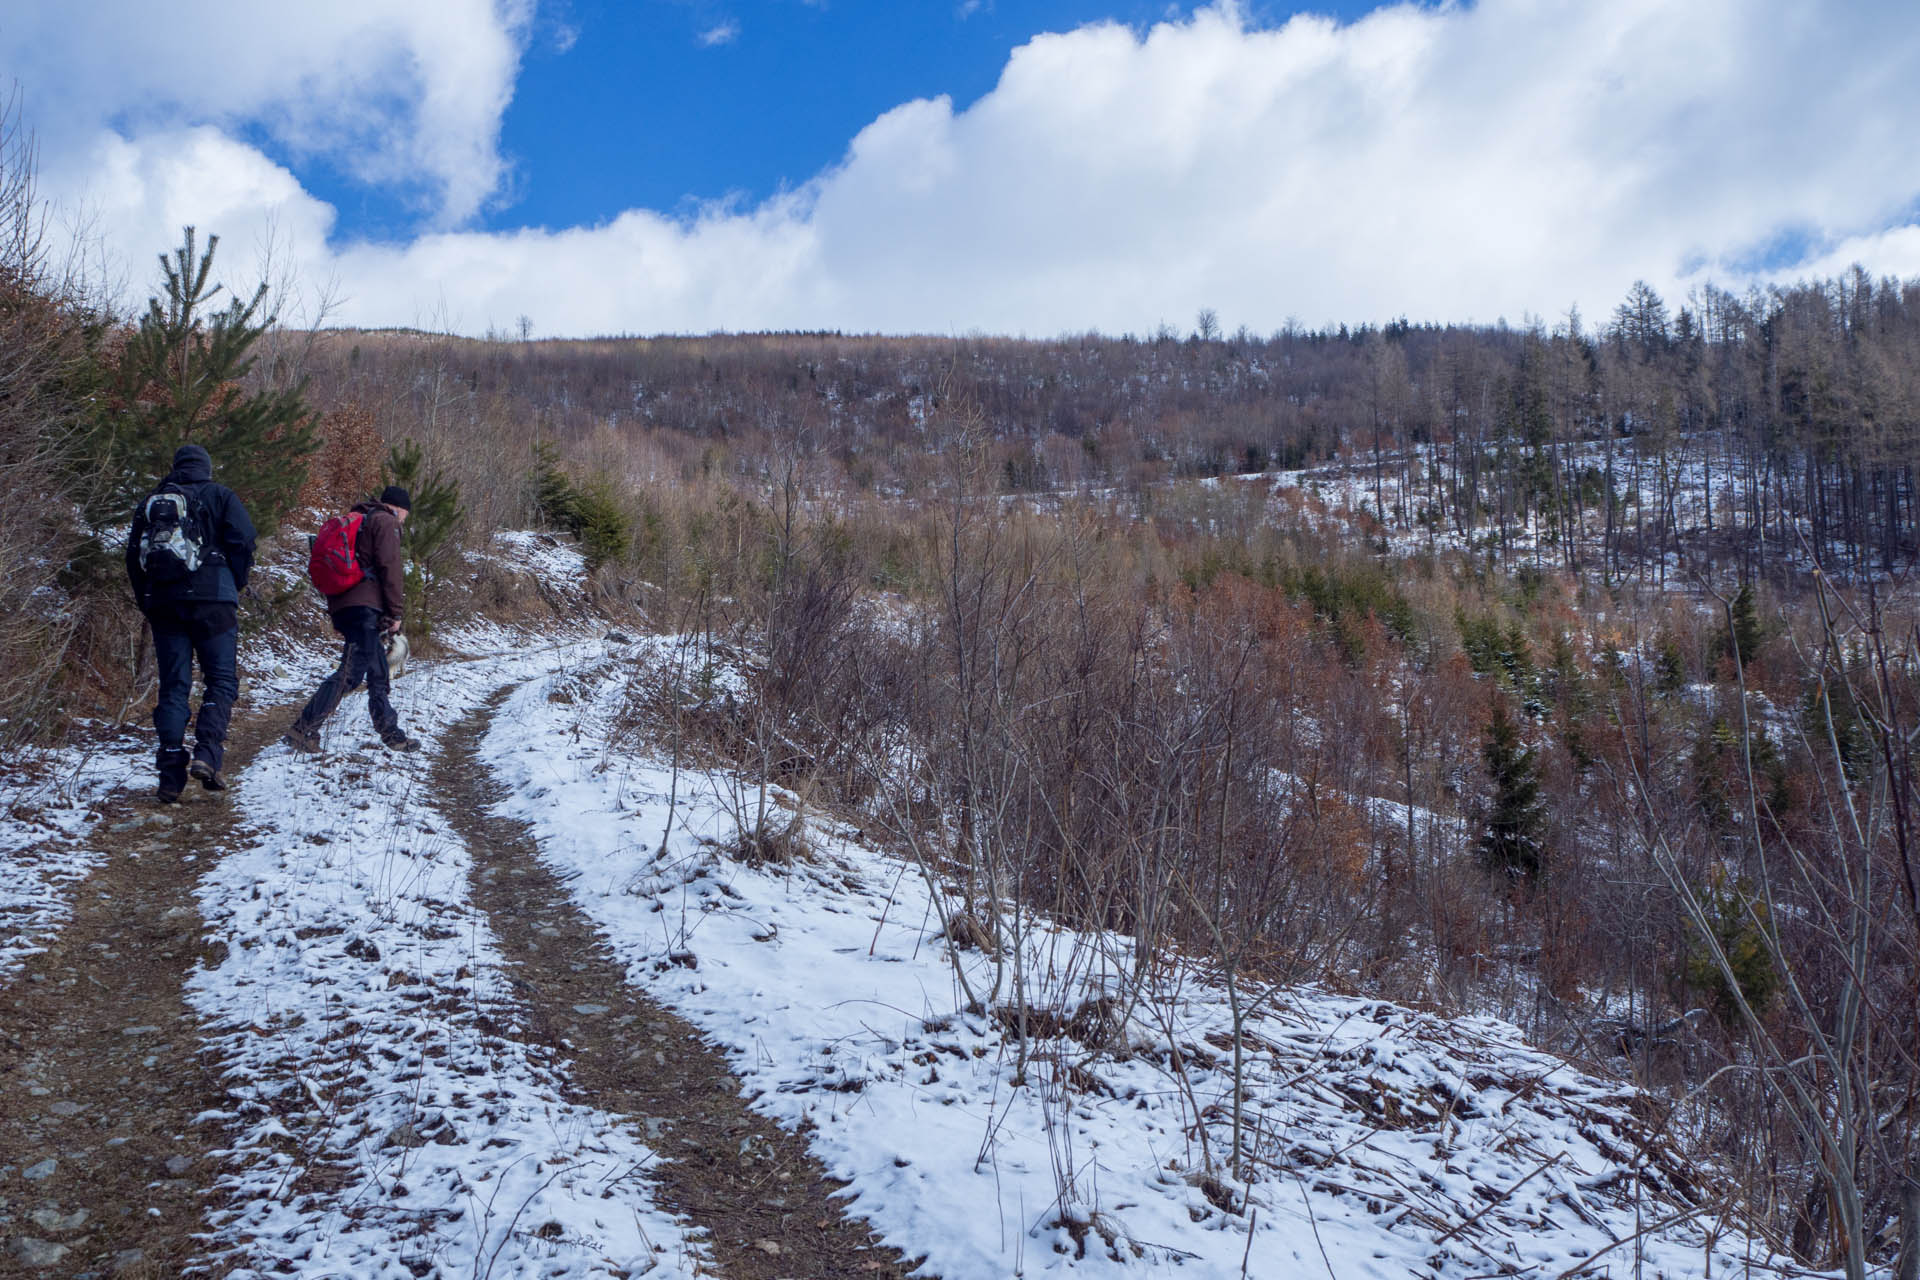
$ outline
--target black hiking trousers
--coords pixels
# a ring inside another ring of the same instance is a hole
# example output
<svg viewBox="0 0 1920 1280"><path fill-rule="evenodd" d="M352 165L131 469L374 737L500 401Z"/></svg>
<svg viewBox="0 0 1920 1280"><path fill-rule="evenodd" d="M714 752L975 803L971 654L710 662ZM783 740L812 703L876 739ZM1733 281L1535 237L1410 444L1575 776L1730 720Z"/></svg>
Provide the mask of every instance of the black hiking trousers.
<svg viewBox="0 0 1920 1280"><path fill-rule="evenodd" d="M232 707L238 696L237 665L237 612L233 603L202 601L161 601L150 604L147 611L157 660L158 696L152 719L159 739L159 762L163 777L175 775L184 780L188 759L185 747L194 665L197 660L205 688L197 714L191 717L195 733L193 755L217 772L222 766Z"/></svg>
<svg viewBox="0 0 1920 1280"><path fill-rule="evenodd" d="M390 671L380 631L381 612L373 607L355 606L340 610L331 620L335 629L346 641L340 666L320 685L296 721L293 732L302 737L313 737L347 693L357 689L364 679L367 686L369 710L375 731L384 741L399 735L398 716L390 701Z"/></svg>

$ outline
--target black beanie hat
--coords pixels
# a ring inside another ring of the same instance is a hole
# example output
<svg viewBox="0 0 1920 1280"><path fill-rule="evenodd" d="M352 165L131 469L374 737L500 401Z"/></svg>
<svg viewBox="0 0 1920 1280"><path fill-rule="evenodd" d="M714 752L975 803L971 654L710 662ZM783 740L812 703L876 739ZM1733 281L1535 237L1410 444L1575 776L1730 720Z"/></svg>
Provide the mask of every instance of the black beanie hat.
<svg viewBox="0 0 1920 1280"><path fill-rule="evenodd" d="M378 501L387 506L411 510L411 497L405 488L395 485L389 485L381 492Z"/></svg>

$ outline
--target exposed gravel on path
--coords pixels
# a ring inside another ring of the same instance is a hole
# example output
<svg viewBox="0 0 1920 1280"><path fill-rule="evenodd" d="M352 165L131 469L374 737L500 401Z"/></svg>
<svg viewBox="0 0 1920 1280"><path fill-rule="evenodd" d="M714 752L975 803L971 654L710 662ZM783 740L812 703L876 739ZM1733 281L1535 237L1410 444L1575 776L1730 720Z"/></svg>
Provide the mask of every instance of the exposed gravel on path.
<svg viewBox="0 0 1920 1280"><path fill-rule="evenodd" d="M173 1277L195 1253L194 1233L202 1229L217 1162L206 1155L223 1144L219 1125L194 1125L195 1116L221 1106L226 1094L200 1055L200 1026L182 998L183 979L200 960L202 923L193 892L199 872L236 838L228 799L191 784L179 806L157 806L150 772L142 772L109 801L90 843L105 856L98 869L75 889L72 917L44 952L28 957L18 978L0 994L0 1275ZM228 755L227 774L235 777L293 713L270 707L238 717Z"/></svg>
<svg viewBox="0 0 1920 1280"><path fill-rule="evenodd" d="M565 1048L578 1101L607 1112L631 1116L664 1160L651 1171L659 1203L711 1233L712 1256L724 1275L737 1280L905 1276L913 1266L893 1250L875 1245L864 1227L846 1217L834 1183L807 1150L805 1140L751 1111L721 1054L704 1043L694 1026L635 992L625 981L623 970L561 883L540 861L538 849L522 824L489 814L500 797L476 751L505 690L449 731L433 777L437 799L473 855L472 901L487 913L529 1008L533 1037Z"/></svg>

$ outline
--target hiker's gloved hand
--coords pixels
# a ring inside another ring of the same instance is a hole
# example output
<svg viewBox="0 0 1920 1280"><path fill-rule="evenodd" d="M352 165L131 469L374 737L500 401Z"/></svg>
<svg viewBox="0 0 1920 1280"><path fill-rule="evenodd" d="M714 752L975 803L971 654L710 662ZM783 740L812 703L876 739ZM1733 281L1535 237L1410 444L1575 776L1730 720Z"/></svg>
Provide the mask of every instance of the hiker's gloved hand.
<svg viewBox="0 0 1920 1280"><path fill-rule="evenodd" d="M402 628L402 620L397 618L384 619L381 625L381 635L390 636L397 634Z"/></svg>

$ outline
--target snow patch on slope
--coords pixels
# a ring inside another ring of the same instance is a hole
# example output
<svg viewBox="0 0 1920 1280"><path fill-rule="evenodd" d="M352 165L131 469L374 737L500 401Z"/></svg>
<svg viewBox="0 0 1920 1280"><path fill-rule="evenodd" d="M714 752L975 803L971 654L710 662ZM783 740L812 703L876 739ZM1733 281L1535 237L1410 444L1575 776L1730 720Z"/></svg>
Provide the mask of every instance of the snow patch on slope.
<svg viewBox="0 0 1920 1280"><path fill-rule="evenodd" d="M133 778L152 782L152 747L133 736L121 736L87 750L74 748L21 752L13 763L13 777L0 788L0 986L14 980L27 957L45 950L48 942L72 916L72 891L106 856L92 838L100 816L99 804Z"/></svg>
<svg viewBox="0 0 1920 1280"><path fill-rule="evenodd" d="M1512 1026L1485 1018L1453 1020L1302 987L1269 989L1236 1043L1232 1003L1200 964L1158 964L1135 986L1128 940L1037 924L1026 942L1034 1034L1024 1047L1000 1016L967 1008L954 965L977 991L993 986L993 961L976 950L951 956L929 888L917 871L863 846L855 832L817 821L807 832L814 856L789 867L750 868L729 859L728 777L687 771L676 780L658 759L610 748L627 663L659 661L660 644L632 649L595 680L572 674L534 682L506 701L482 755L513 794L500 810L531 825L550 864L609 938L635 984L691 1020L727 1052L755 1107L790 1128L808 1123L811 1146L879 1235L945 1280L1065 1273L1122 1274L1191 1267L1189 1274L1384 1277L1631 1271L1663 1277L1771 1275L1766 1248L1717 1218L1715 1197L1655 1142L1638 1113L1661 1104L1526 1046ZM1228 1178L1236 1049L1242 1060L1244 1178Z"/></svg>

